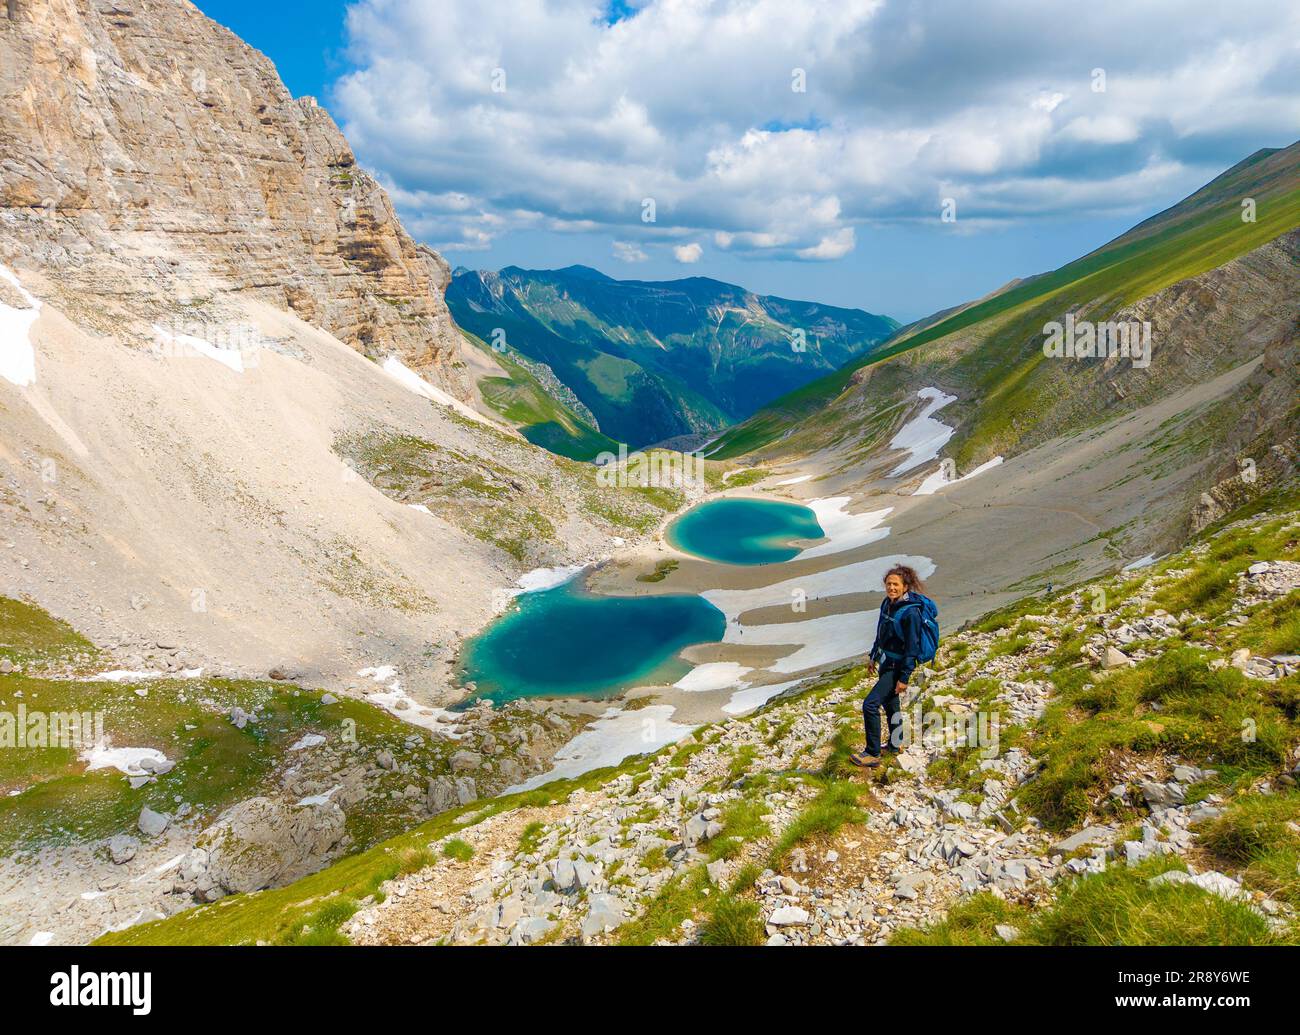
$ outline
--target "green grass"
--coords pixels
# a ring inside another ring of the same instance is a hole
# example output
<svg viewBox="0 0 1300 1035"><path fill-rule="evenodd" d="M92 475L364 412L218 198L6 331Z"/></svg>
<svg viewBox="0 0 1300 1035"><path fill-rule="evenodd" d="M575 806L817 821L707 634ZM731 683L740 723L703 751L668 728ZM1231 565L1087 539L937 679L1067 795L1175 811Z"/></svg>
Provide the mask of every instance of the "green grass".
<svg viewBox="0 0 1300 1035"><path fill-rule="evenodd" d="M442 853L444 857L462 862L468 862L474 855L474 848L461 838L451 838L443 844Z"/></svg>
<svg viewBox="0 0 1300 1035"><path fill-rule="evenodd" d="M1300 792L1293 791L1272 795L1243 794L1229 804L1222 815L1202 823L1198 829L1200 844L1226 868L1243 871L1246 884L1294 906L1300 906Z"/></svg>
<svg viewBox="0 0 1300 1035"><path fill-rule="evenodd" d="M736 858L745 842L767 836L770 832L768 826L760 817L769 810L761 797L756 796L751 798L742 798L730 803L723 811L721 819L723 831L702 846L711 860Z"/></svg>
<svg viewBox="0 0 1300 1035"><path fill-rule="evenodd" d="M446 771L445 749L424 740L410 750L405 747L412 728L381 709L350 697L322 705L320 693L285 684L257 681L159 679L137 684L39 679L16 675L0 675L0 708L13 710L21 700L30 712L101 712L105 735L115 746L154 747L177 764L170 772L135 790L121 772L110 768L85 773L78 746L0 750L0 851L32 850L43 845L85 842L132 829L143 805L165 813L175 811L177 795L208 821L228 805L277 787L279 772L295 757L287 749L306 733L322 733L335 748L356 742L374 751L384 747L430 771ZM403 799L376 792L365 809L348 810L347 831L359 847L373 844L411 825L414 820ZM231 707L257 711L258 720L239 729L228 720ZM411 778L397 771L385 776L382 789L401 790Z"/></svg>
<svg viewBox="0 0 1300 1035"><path fill-rule="evenodd" d="M1186 555L1164 562L1163 569L1187 569L1186 574L1162 586L1153 597L1151 605L1176 613L1189 609L1211 619L1223 614L1233 601L1238 576L1257 560L1300 560L1300 548L1286 518L1262 522L1258 527L1246 526L1219 533L1208 545L1208 549L1202 556ZM1280 602L1262 616L1270 635L1284 643L1289 642L1295 631L1294 612Z"/></svg>
<svg viewBox="0 0 1300 1035"><path fill-rule="evenodd" d="M764 944L764 928L759 918L760 908L756 901L722 892L708 908L708 917L701 926L699 939L701 944L708 946L737 946L750 947Z"/></svg>
<svg viewBox="0 0 1300 1035"><path fill-rule="evenodd" d="M985 945L1004 944L993 929L999 924L1009 924L1021 931L1014 944L1057 946L1146 946L1267 945L1284 939L1270 931L1263 918L1244 904L1231 902L1193 886L1182 884L1152 884L1149 879L1169 869L1183 869L1181 861L1165 856L1133 868L1115 866L1102 874L1079 877L1065 884L1053 904L1031 910L1010 904L984 892L954 906L944 920L926 929L903 929L890 938L893 945Z"/></svg>
<svg viewBox="0 0 1300 1035"><path fill-rule="evenodd" d="M56 619L35 605L0 596L0 657L27 668L41 669L54 666L62 666L83 658L93 659L98 656L98 650L68 624Z"/></svg>
<svg viewBox="0 0 1300 1035"><path fill-rule="evenodd" d="M692 917L706 897L704 893L710 886L707 873L702 865L669 879L641 915L618 929L618 943L625 945L650 945L661 939L676 939L680 937L682 921Z"/></svg>
<svg viewBox="0 0 1300 1035"><path fill-rule="evenodd" d="M722 483L727 488L738 488L750 486L760 482L771 475L771 470L759 467L739 469Z"/></svg>
<svg viewBox="0 0 1300 1035"><path fill-rule="evenodd" d="M539 821L530 821L521 832L517 853L529 855L537 853L545 828L543 823Z"/></svg>
<svg viewBox="0 0 1300 1035"><path fill-rule="evenodd" d="M769 866L777 870L795 847L820 834L832 834L845 824L858 824L866 821L868 815L861 806L867 792L861 786L845 780L834 780L821 790L783 831L770 853Z"/></svg>
<svg viewBox="0 0 1300 1035"><path fill-rule="evenodd" d="M1012 904L988 892L982 892L954 905L943 920L924 929L907 928L896 931L889 939L890 945L913 946L982 946L1004 944L1004 940L995 931L996 926L1006 924L1023 931L1029 926L1030 913L1025 907Z"/></svg>
<svg viewBox="0 0 1300 1035"><path fill-rule="evenodd" d="M652 572L636 575L636 581L647 583L655 583L663 581L666 577L678 568L679 562L674 559L666 559L658 562Z"/></svg>
<svg viewBox="0 0 1300 1035"><path fill-rule="evenodd" d="M1021 803L1053 830L1066 830L1080 823L1097 807L1105 789L1115 781L1114 761L1127 753L1149 756L1164 753L1248 775L1263 775L1279 768L1300 733L1286 714L1283 703L1296 677L1278 682L1265 691L1234 669L1209 670L1207 654L1190 648L1178 648L1126 670L1120 670L1087 683L1084 669L1054 675L1058 693L1029 739L1028 749L1043 762L1037 775L1018 792Z"/></svg>
<svg viewBox="0 0 1300 1035"><path fill-rule="evenodd" d="M1250 614L1249 624L1241 628L1232 639L1232 643L1250 648L1253 653L1267 656L1281 654L1300 654L1300 591L1294 591L1286 596L1255 608Z"/></svg>
<svg viewBox="0 0 1300 1035"><path fill-rule="evenodd" d="M1169 856L1133 868L1113 867L1103 874L1076 879L1064 888L1051 908L1037 912L1030 926L1027 942L1058 946L1112 946L1117 945L1162 946L1264 945L1279 941L1269 930L1264 918L1247 907L1186 884L1150 884L1151 877L1170 869L1183 869L1181 862Z"/></svg>
<svg viewBox="0 0 1300 1035"><path fill-rule="evenodd" d="M548 393L531 371L508 355L494 351L476 336L467 333L467 337L486 352L507 371L508 376L482 378L479 387L486 404L519 429L527 440L551 452L577 461L590 461L603 452L618 452L618 442L600 432L568 406Z"/></svg>
<svg viewBox="0 0 1300 1035"><path fill-rule="evenodd" d="M987 655L991 658L1019 653L1033 643L1029 637L1016 635L1009 637L997 642L989 650Z"/></svg>

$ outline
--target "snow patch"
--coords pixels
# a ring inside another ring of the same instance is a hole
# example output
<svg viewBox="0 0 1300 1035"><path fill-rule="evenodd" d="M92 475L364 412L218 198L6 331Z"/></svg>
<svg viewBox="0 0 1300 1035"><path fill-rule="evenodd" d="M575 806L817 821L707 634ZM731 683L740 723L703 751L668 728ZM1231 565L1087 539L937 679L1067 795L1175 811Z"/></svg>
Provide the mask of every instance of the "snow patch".
<svg viewBox="0 0 1300 1035"><path fill-rule="evenodd" d="M323 744L327 741L323 735L317 734L306 734L290 747L289 750L294 752L309 749Z"/></svg>
<svg viewBox="0 0 1300 1035"><path fill-rule="evenodd" d="M184 333L175 333L155 324L153 328L156 339L161 346L174 352L177 346L186 347L225 366L236 373L243 374L245 370L245 348L223 348L197 336Z"/></svg>
<svg viewBox="0 0 1300 1035"><path fill-rule="evenodd" d="M1129 563L1122 568L1123 571L1130 571L1137 570L1152 565L1167 555L1164 554L1158 555L1152 554L1148 554Z"/></svg>
<svg viewBox="0 0 1300 1035"><path fill-rule="evenodd" d="M520 577L517 581L520 593L529 593L543 591L566 583L584 570L584 565L575 564L533 569Z"/></svg>
<svg viewBox="0 0 1300 1035"><path fill-rule="evenodd" d="M748 645L775 646L795 646L796 650L766 667L773 672L791 674L865 655L874 632L874 612L865 611L834 615L795 622L743 627L736 623L729 624L721 642Z"/></svg>
<svg viewBox="0 0 1300 1035"><path fill-rule="evenodd" d="M0 277L11 285L30 308L19 309L0 302L0 375L18 387L30 386L36 382L35 359L35 349L29 332L39 316L41 302L24 289L16 276L4 266L0 264Z"/></svg>
<svg viewBox="0 0 1300 1035"><path fill-rule="evenodd" d="M889 535L889 528L877 527L891 513L893 508L865 512L860 514L849 514L846 509L851 500L849 496L816 499L808 502L807 506L813 511L828 541L801 551L796 559L801 560L847 551L883 539Z"/></svg>
<svg viewBox="0 0 1300 1035"><path fill-rule="evenodd" d="M85 677L82 681L96 682L100 681L117 682L130 682L163 678L181 678L188 679L200 677L204 669L200 668L182 669L175 673L156 671L113 670Z"/></svg>
<svg viewBox="0 0 1300 1035"><path fill-rule="evenodd" d="M574 578L585 569L585 565L573 564L531 570L520 577L514 587L494 589L492 593L494 613L500 614L506 611L514 599L522 595L548 590L568 582Z"/></svg>
<svg viewBox="0 0 1300 1035"><path fill-rule="evenodd" d="M878 590L885 571L897 563L913 566L924 579L936 570L933 561L926 556L889 555L748 590L710 590L699 594L727 615L727 625L722 642L742 645L789 646L796 649L767 667L768 671L791 674L865 655L875 630L874 611L853 612L797 621L760 625L741 626L739 618L744 612L767 606L790 606L796 599L810 600Z"/></svg>
<svg viewBox="0 0 1300 1035"><path fill-rule="evenodd" d="M944 465L926 477L913 495L932 495L939 489L946 486L969 480L1003 463L1004 458L999 455L973 469L965 475L951 480L947 479Z"/></svg>
<svg viewBox="0 0 1300 1035"><path fill-rule="evenodd" d="M460 735L453 733L449 727L459 722L459 717L446 709L422 705L409 696L403 688L396 667L392 665L380 665L359 670L357 676L367 678L384 687L384 689L367 691L365 695L366 701L382 708L404 722L453 739L459 739Z"/></svg>
<svg viewBox="0 0 1300 1035"><path fill-rule="evenodd" d="M653 752L684 737L697 727L670 721L674 710L671 705L653 705L632 711L624 711L611 708L556 752L551 771L539 774L522 783L506 789L502 794L532 789L557 779L574 778L594 769L616 765L629 756Z"/></svg>
<svg viewBox="0 0 1300 1035"><path fill-rule="evenodd" d="M383 362L382 369L414 394L420 395L475 421L491 426L492 422L481 414L446 392L430 383L408 367L396 355L390 355Z"/></svg>
<svg viewBox="0 0 1300 1035"><path fill-rule="evenodd" d="M738 621L740 616L747 611L770 606L790 607L798 600L808 601L862 592L880 592L884 573L895 564L905 564L915 568L922 578L928 578L935 570L934 562L928 557L919 555L886 555L808 575L794 577L764 586L747 589L723 590L705 590L699 595L725 613L729 623ZM786 623L793 626L801 623Z"/></svg>
<svg viewBox="0 0 1300 1035"><path fill-rule="evenodd" d="M904 424L890 442L890 448L906 450L911 455L890 472L890 476L898 476L936 457L954 433L955 429L932 418L932 414L955 401L958 397L947 395L933 386L918 390L917 396L928 401L921 413Z"/></svg>
<svg viewBox="0 0 1300 1035"><path fill-rule="evenodd" d="M167 872L177 867L184 861L187 854L183 853L166 861L138 876L131 879L130 883L134 884L142 882L150 878Z"/></svg>
<svg viewBox="0 0 1300 1035"><path fill-rule="evenodd" d="M357 675L363 678L368 678L378 683L385 684L391 683L395 687L400 689L400 681L396 680L397 672L396 666L390 665L383 665L379 666L368 667L358 671Z"/></svg>
<svg viewBox="0 0 1300 1035"><path fill-rule="evenodd" d="M740 683L741 677L754 670L734 662L713 662L698 665L674 684L675 687L687 692L703 692L720 690L735 686L747 686Z"/></svg>
<svg viewBox="0 0 1300 1035"><path fill-rule="evenodd" d="M337 792L341 787L341 785L335 785L327 791L322 793L307 796L299 800L296 804L302 806L317 806L325 804L329 802L333 794Z"/></svg>
<svg viewBox="0 0 1300 1035"><path fill-rule="evenodd" d="M752 710L764 704L785 690L797 685L804 680L793 680L787 682L747 687L737 691L722 709L724 713L731 715L739 715Z"/></svg>
<svg viewBox="0 0 1300 1035"><path fill-rule="evenodd" d="M129 776L144 776L152 774L140 764L147 760L153 762L156 768L166 767L168 760L162 752L151 748L112 748L102 741L79 755L81 760L86 762L86 772L108 768L114 768Z"/></svg>
<svg viewBox="0 0 1300 1035"><path fill-rule="evenodd" d="M782 480L775 483L776 486L783 486L799 484L810 480L815 476L812 474L806 474Z"/></svg>

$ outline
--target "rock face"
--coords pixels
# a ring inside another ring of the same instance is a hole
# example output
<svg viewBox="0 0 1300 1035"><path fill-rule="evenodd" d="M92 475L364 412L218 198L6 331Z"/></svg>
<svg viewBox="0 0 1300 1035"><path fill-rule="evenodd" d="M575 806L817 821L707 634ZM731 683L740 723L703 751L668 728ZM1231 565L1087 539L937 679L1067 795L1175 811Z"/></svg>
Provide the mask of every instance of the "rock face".
<svg viewBox="0 0 1300 1035"><path fill-rule="evenodd" d="M0 11L0 257L12 267L41 268L66 290L100 295L103 305L67 306L77 321L120 334L123 320L147 337L142 302L153 301L154 321L174 315L174 299L201 298L212 309L208 283L285 308L373 358L396 352L409 367L438 371L435 378L457 389L448 361L456 337L442 295L450 274L442 257L411 239L398 221L386 192L362 169L330 115L310 97L292 98L269 60L182 0L134 0L129 4L104 4L87 0L23 1ZM126 299L112 289L125 280L135 288Z"/></svg>
<svg viewBox="0 0 1300 1035"><path fill-rule="evenodd" d="M331 801L308 805L282 805L262 796L243 801L227 810L200 838L182 865L177 886L209 902L226 894L247 892L285 884L319 868L330 851L343 838L345 818L343 811Z"/></svg>

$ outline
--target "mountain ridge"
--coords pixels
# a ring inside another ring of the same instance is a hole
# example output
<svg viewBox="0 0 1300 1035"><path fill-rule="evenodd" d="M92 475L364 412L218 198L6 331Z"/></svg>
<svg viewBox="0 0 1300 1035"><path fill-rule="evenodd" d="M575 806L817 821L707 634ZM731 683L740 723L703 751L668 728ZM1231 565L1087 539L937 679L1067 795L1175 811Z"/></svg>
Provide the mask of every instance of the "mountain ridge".
<svg viewBox="0 0 1300 1035"><path fill-rule="evenodd" d="M801 383L872 347L897 326L895 321L859 310L754 293L742 287L703 276L663 281L619 280L584 265L537 271L510 265L498 271L456 271L448 287L447 300L457 324L483 342L545 364L591 410L599 431L637 447L680 436L719 430L789 385Z"/></svg>

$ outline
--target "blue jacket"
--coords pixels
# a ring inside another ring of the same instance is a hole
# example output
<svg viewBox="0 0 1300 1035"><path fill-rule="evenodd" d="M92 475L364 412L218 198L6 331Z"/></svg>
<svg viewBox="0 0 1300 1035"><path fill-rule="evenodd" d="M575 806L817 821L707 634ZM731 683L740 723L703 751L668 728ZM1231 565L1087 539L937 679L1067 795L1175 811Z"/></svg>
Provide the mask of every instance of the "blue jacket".
<svg viewBox="0 0 1300 1035"><path fill-rule="evenodd" d="M881 605L875 641L869 655L872 660L878 662L882 670L896 670L898 682L909 683L921 653L921 619L919 607L915 606L906 592L896 603L886 598ZM897 623L885 619L901 609Z"/></svg>

